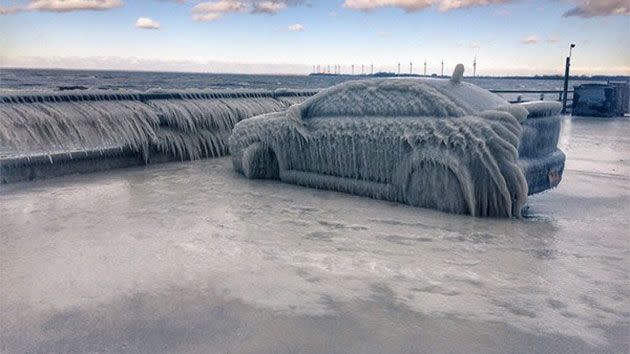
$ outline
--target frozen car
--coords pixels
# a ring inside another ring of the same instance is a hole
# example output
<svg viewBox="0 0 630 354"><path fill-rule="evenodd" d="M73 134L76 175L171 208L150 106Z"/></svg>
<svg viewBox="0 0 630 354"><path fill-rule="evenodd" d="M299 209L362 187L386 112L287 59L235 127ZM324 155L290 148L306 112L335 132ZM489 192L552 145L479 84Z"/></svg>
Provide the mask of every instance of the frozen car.
<svg viewBox="0 0 630 354"><path fill-rule="evenodd" d="M555 102L535 102L527 104L510 104L502 98L472 84L461 82L464 67L460 67L451 80L431 79L378 79L347 82L322 91L300 104L293 106L284 112L261 115L238 123L234 129L229 142L234 169L249 178L279 179L284 182L324 189L329 189L451 212L482 216L519 216L528 195L555 187L561 180L565 157L557 147L560 125L560 104Z"/></svg>

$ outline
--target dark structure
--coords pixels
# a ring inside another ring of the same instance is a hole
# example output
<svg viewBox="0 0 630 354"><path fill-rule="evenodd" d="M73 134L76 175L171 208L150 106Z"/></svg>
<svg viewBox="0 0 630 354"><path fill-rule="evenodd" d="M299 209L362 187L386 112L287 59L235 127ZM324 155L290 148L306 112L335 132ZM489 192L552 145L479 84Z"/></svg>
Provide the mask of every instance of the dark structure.
<svg viewBox="0 0 630 354"><path fill-rule="evenodd" d="M575 87L572 111L572 115L579 116L612 117L615 116L622 116L628 112L629 96L628 82L622 83L594 84L583 84Z"/></svg>

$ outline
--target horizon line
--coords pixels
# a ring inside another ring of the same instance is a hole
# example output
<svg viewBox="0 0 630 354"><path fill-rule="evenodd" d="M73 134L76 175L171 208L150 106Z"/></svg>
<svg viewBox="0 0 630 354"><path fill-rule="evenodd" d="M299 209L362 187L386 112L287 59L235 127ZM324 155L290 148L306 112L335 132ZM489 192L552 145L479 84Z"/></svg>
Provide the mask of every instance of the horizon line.
<svg viewBox="0 0 630 354"><path fill-rule="evenodd" d="M323 73L310 72L302 74L294 73L265 72L257 73L235 72L188 71L184 70L153 70L131 69L92 68L47 67L28 67L4 66L0 64L0 70L36 70L71 71L92 71L115 72L161 73L184 74L226 75L270 76L309 76L313 74L324 76L339 76L368 77L375 76L375 74L382 73L392 74L392 76L409 77L432 77L432 75L437 75L437 77L450 77L450 75L438 75L435 73L425 75L413 73L414 74L405 73L397 74L393 72L383 71L379 71L372 74L345 74ZM554 74L544 74L532 74L528 75L518 74L487 74L471 76L463 76L469 78L534 78L557 77L561 78L565 76L560 73ZM578 74L580 75L573 74L568 77L572 78L586 78L609 77L621 77L630 78L630 74L596 74L592 75Z"/></svg>

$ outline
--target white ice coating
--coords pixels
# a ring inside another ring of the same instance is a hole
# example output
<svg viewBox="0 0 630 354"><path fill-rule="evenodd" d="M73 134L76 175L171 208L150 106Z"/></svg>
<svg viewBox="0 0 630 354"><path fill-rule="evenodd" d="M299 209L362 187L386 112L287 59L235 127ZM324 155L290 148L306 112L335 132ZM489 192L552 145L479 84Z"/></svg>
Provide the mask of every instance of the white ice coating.
<svg viewBox="0 0 630 354"><path fill-rule="evenodd" d="M542 117L553 116L559 114L562 108L559 102L551 101L533 101L520 104L519 106L526 108L528 114L527 118L538 118Z"/></svg>
<svg viewBox="0 0 630 354"><path fill-rule="evenodd" d="M277 94L271 91L231 92L180 92L116 93L91 92L53 95L41 93L15 97L0 97L0 156L7 148L10 155L20 156L82 150L102 150L113 147L126 148L140 152L151 148L180 159L193 159L218 156L227 154L227 139L233 126L240 120L265 113L279 111L305 99L300 92L281 92Z"/></svg>
<svg viewBox="0 0 630 354"><path fill-rule="evenodd" d="M143 103L136 101L89 101L85 102L68 102L50 103L0 104L0 146L8 146L20 152L74 150L82 147L86 150L121 146L128 146L140 150L156 138L155 127L159 126L159 118L156 113Z"/></svg>
<svg viewBox="0 0 630 354"><path fill-rule="evenodd" d="M521 106L511 106L503 99L471 84L431 79L382 79L347 82L323 91L301 104L292 107L285 113L267 114L237 124L230 139L230 149L235 169L250 178L278 178L287 182L323 189L330 189L455 213L464 213L476 216L492 216L519 217L528 194L528 183L519 164L519 152L523 131L522 121L526 120L529 111Z"/></svg>
<svg viewBox="0 0 630 354"><path fill-rule="evenodd" d="M156 130L157 136L156 145L159 151L175 156L181 159L196 159L204 157L224 156L227 152L227 139L234 125L240 120L264 113L278 111L285 109L287 105L271 97L259 97L257 98L238 98L177 100L169 99L148 101L147 104L155 110L161 118L160 125Z"/></svg>
<svg viewBox="0 0 630 354"><path fill-rule="evenodd" d="M561 105L559 102L547 101L534 101L517 105L526 108L528 113L527 120L522 121L523 133L519 150L519 154L521 158L528 157L544 156L557 150L558 139L560 131L560 123L559 114L561 110Z"/></svg>

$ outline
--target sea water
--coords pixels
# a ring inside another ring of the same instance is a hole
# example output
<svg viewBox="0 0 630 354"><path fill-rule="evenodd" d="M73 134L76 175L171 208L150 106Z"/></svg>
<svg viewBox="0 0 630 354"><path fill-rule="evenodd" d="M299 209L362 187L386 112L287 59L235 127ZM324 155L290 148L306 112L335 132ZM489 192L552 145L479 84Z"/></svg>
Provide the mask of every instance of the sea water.
<svg viewBox="0 0 630 354"><path fill-rule="evenodd" d="M214 89L237 88L264 89L291 88L296 89L314 89L328 87L345 81L363 78L359 76L324 76L270 75L221 74L199 73L148 72L81 70L33 69L0 69L0 91L15 90L57 91L61 88L70 88L74 86L89 89L119 90L123 89L143 91L159 88L164 89ZM521 90L563 90L563 80L541 79L524 79L478 78L466 77L464 80L486 89ZM522 95L524 99L540 99L540 94ZM570 82L571 87L586 82L576 80ZM546 99L556 99L557 95L548 94ZM515 99L517 95L510 95L509 99Z"/></svg>

